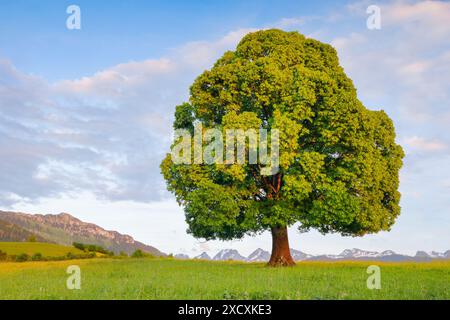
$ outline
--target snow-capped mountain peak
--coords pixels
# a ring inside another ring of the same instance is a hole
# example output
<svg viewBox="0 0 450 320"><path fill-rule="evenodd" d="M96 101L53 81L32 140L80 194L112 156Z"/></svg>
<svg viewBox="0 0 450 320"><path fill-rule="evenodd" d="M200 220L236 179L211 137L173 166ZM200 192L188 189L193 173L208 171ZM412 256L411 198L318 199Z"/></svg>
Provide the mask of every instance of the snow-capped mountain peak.
<svg viewBox="0 0 450 320"><path fill-rule="evenodd" d="M450 250L449 250L444 253L442 253L434 251L429 252L421 251L417 251L415 257L424 258L450 258Z"/></svg>
<svg viewBox="0 0 450 320"><path fill-rule="evenodd" d="M237 250L233 249L224 249L220 251L214 256L213 260L239 260L244 261L247 259L241 255L240 254Z"/></svg>
<svg viewBox="0 0 450 320"><path fill-rule="evenodd" d="M211 260L211 257L205 252L203 252L203 253L195 257L194 258L194 259L198 259Z"/></svg>
<svg viewBox="0 0 450 320"><path fill-rule="evenodd" d="M257 262L268 261L270 258L270 253L260 248L258 248L248 256L246 260L250 262Z"/></svg>
<svg viewBox="0 0 450 320"><path fill-rule="evenodd" d="M312 257L312 255L307 254L301 251L290 248L292 259L293 257L294 261L299 261L308 259Z"/></svg>
<svg viewBox="0 0 450 320"><path fill-rule="evenodd" d="M396 253L394 251L390 250L386 250L382 252L381 252L380 256L386 256L395 255Z"/></svg>
<svg viewBox="0 0 450 320"><path fill-rule="evenodd" d="M352 248L354 249L347 249L342 252L338 255L341 257L346 258L351 258L370 257L378 257L380 254L378 252L372 251L367 251L356 248Z"/></svg>
<svg viewBox="0 0 450 320"><path fill-rule="evenodd" d="M346 260L364 260L387 261L429 261L433 259L450 259L450 249L443 253L434 251L428 252L422 251L418 251L414 257L402 254L398 254L391 250L386 250L381 252L361 250L357 248L347 249L336 255L331 254L325 255L311 255L291 248L291 256L296 261L308 260L315 261ZM242 256L236 249L224 249L220 251L214 256L213 260L232 260L252 262L265 262L270 260L270 253L260 248L258 248L247 257ZM209 260L212 258L205 252L204 252L193 259L202 259ZM176 255L177 258L186 258L186 255Z"/></svg>

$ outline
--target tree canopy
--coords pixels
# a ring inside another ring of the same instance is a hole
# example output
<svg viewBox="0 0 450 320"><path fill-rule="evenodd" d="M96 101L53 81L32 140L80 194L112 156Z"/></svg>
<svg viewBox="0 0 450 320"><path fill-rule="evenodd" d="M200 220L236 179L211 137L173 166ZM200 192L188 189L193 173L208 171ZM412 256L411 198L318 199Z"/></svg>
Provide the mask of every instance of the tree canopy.
<svg viewBox="0 0 450 320"><path fill-rule="evenodd" d="M260 164L174 164L169 153L160 166L170 189L184 208L190 233L196 237L208 239L233 239L275 228L288 227L299 221L300 232L314 228L321 232L357 236L390 229L400 212L399 173L404 155L401 147L396 144L393 122L384 111L369 110L359 100L352 80L348 78L339 63L336 51L332 46L306 37L297 32L288 32L274 29L250 33L242 39L235 50L226 52L211 69L203 72L190 87L190 101L176 107L174 129L185 129L193 133L195 124L201 123L204 128L274 129L279 130L279 171L271 176L262 175Z"/></svg>

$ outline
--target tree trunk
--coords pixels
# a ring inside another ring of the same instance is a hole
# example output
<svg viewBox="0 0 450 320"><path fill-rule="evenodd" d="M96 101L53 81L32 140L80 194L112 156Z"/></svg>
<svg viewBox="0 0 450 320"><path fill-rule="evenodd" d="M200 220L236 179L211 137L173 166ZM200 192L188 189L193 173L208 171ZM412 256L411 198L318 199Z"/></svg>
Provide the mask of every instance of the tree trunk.
<svg viewBox="0 0 450 320"><path fill-rule="evenodd" d="M272 237L272 250L271 257L268 263L269 266L277 267L280 266L291 266L295 265L295 261L292 258L290 252L287 227L274 227L271 229Z"/></svg>

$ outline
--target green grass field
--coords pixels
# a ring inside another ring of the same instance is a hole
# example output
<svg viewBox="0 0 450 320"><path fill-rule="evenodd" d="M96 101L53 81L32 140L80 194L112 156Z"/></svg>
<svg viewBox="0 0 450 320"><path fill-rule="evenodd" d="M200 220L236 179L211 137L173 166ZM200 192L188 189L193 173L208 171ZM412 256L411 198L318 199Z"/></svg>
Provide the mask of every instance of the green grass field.
<svg viewBox="0 0 450 320"><path fill-rule="evenodd" d="M270 268L262 264L250 264L234 262L219 262L144 258L146 259L97 259L48 262L0 263L0 299L450 299L450 261L423 263L395 263L345 262L300 262L296 267L286 268ZM67 277L66 268L70 265L79 265L81 269L81 290L67 290L66 285ZM373 263L381 267L381 290L368 290L366 284L368 275L365 270Z"/></svg>
<svg viewBox="0 0 450 320"><path fill-rule="evenodd" d="M7 253L9 255L17 255L25 253L31 256L36 253L40 253L44 256L56 257L57 256L64 256L70 252L74 254L80 254L85 253L77 248L55 244L34 242L0 242L0 250Z"/></svg>

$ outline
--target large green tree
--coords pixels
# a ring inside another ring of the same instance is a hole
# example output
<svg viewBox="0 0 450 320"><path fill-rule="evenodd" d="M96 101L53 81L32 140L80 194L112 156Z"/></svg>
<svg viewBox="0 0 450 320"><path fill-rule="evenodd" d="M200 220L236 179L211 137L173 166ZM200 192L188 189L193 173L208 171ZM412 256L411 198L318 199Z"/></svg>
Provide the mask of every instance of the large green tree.
<svg viewBox="0 0 450 320"><path fill-rule="evenodd" d="M227 240L256 234L268 230L272 235L272 253L269 266L294 265L289 248L287 228L298 222L299 230L303 232L313 228L323 233L339 233L343 235L358 236L390 229L400 212L399 173L404 155L401 147L395 143L394 124L384 111L370 111L358 100L356 89L339 64L336 50L331 46L306 37L296 32L286 32L279 30L265 30L248 34L240 42L235 51L228 51L209 69L197 78L190 89L190 102L177 106L173 128L194 131L194 125L201 123L204 128L247 128L279 129L280 170L271 176L261 175L261 164L175 164L169 153L160 167L169 187L185 210L189 233L198 238Z"/></svg>

